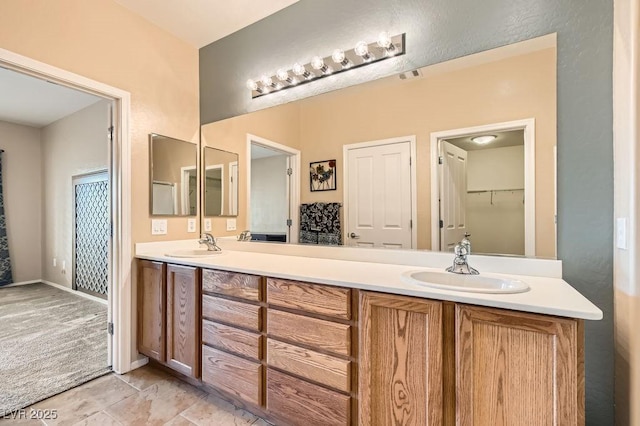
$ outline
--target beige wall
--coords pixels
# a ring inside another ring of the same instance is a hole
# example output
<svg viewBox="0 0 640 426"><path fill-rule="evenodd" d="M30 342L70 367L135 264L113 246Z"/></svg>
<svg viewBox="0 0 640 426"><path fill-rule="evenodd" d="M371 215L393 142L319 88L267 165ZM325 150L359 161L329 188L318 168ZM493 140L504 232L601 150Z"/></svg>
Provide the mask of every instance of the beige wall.
<svg viewBox="0 0 640 426"><path fill-rule="evenodd" d="M41 279L42 270L41 266L42 248L42 174L41 169L42 153L40 141L40 129L0 121L0 149L4 149L2 165L3 189L7 231L14 283Z"/></svg>
<svg viewBox="0 0 640 426"><path fill-rule="evenodd" d="M640 84L640 0L615 0L614 7L614 217L627 219L627 249L614 248L613 252L614 258L614 298L615 368L615 404L617 425L640 425L640 335L638 328L640 321L640 215Z"/></svg>
<svg viewBox="0 0 640 426"><path fill-rule="evenodd" d="M187 233L187 218L169 218L169 233L165 236L151 236L148 171L149 158L148 134L153 132L181 139L197 142L199 125L198 64L198 50L129 11L111 0L3 0L0 9L0 47L14 52L113 86L131 93L132 227L132 242L193 238L193 234Z"/></svg>
<svg viewBox="0 0 640 426"><path fill-rule="evenodd" d="M182 180L182 168L187 167L197 169L198 145L190 142L164 138L154 140L153 153L153 179L156 181L172 183L176 185L176 195L178 203L178 208L181 215L190 215L191 210L197 214L198 210L197 201L195 206L188 205L189 209L182 210L182 199L183 195ZM193 233L191 238L194 238Z"/></svg>
<svg viewBox="0 0 640 426"><path fill-rule="evenodd" d="M43 189L43 232L42 279L69 287L72 286L73 242L74 222L74 199L72 183L72 177L97 171L107 170L108 164L108 142L105 128L108 124L108 112L109 102L105 100L97 102L90 106L57 121L43 128L41 134L43 160L42 165ZM57 266L53 268L52 259L57 259ZM62 267L64 261L66 272Z"/></svg>
<svg viewBox="0 0 640 426"><path fill-rule="evenodd" d="M237 231L226 231L226 218L212 218L212 231L215 236L236 235L241 231L248 228L247 201L247 165L250 158L247 151L247 133L256 136L294 148L300 149L300 137L299 120L300 112L298 104L292 103L240 116L206 125L202 127L202 141L203 145L238 153L238 175L239 179L238 192L238 206Z"/></svg>

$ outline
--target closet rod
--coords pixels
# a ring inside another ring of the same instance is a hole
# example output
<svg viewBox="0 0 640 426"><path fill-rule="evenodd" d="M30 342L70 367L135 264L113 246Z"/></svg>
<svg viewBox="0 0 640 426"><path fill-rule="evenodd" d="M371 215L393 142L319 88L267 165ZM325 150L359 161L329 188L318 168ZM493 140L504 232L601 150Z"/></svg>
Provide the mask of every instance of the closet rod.
<svg viewBox="0 0 640 426"><path fill-rule="evenodd" d="M516 188L514 189L509 189L489 190L476 190L468 191L466 192L470 194L473 193L478 193L497 192L505 192L520 191L524 191L524 189L522 188Z"/></svg>

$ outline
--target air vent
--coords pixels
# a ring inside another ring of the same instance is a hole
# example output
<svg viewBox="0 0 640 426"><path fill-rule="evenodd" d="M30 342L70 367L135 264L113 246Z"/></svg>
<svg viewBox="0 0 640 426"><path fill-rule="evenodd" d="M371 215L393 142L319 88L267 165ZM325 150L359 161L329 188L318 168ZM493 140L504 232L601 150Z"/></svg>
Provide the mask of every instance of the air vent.
<svg viewBox="0 0 640 426"><path fill-rule="evenodd" d="M421 77L422 73L417 69L414 70L402 73L399 74L399 78L402 80L406 80Z"/></svg>

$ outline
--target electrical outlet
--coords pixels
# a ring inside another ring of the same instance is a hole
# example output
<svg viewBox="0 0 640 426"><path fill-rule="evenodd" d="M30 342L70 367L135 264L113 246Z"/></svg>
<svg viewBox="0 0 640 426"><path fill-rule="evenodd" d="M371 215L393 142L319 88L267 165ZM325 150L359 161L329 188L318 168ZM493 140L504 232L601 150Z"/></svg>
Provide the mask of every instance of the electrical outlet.
<svg viewBox="0 0 640 426"><path fill-rule="evenodd" d="M62 263L61 273L64 274L66 274L66 261L63 260Z"/></svg>
<svg viewBox="0 0 640 426"><path fill-rule="evenodd" d="M187 232L190 233L195 233L196 231L196 219L194 218L189 218L187 224Z"/></svg>
<svg viewBox="0 0 640 426"><path fill-rule="evenodd" d="M152 235L166 235L167 233L167 220L165 219L152 219L152 227L151 231Z"/></svg>
<svg viewBox="0 0 640 426"><path fill-rule="evenodd" d="M231 218L226 220L226 230L229 231L235 231L236 229L236 220L235 218Z"/></svg>
<svg viewBox="0 0 640 426"><path fill-rule="evenodd" d="M57 265L57 259L55 258L54 257L52 263L53 267L56 267Z"/></svg>
<svg viewBox="0 0 640 426"><path fill-rule="evenodd" d="M205 220L204 218L204 231L207 232L211 232L212 230L212 221L210 218L206 218Z"/></svg>

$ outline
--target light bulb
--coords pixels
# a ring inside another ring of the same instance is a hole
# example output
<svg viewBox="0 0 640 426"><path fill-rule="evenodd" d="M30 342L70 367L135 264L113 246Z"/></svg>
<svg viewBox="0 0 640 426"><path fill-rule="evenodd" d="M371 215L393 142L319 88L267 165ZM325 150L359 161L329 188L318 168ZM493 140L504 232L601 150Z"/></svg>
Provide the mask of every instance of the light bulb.
<svg viewBox="0 0 640 426"><path fill-rule="evenodd" d="M314 56L311 61L311 67L317 70L321 70L324 66L325 65L322 57L318 56Z"/></svg>
<svg viewBox="0 0 640 426"><path fill-rule="evenodd" d="M343 69L349 68L352 64L348 58L346 58L344 51L340 49L335 49L332 55L332 60L336 63L341 65Z"/></svg>
<svg viewBox="0 0 640 426"><path fill-rule="evenodd" d="M357 55L363 57L368 54L368 45L365 41L361 41L356 44L356 45L354 50Z"/></svg>
<svg viewBox="0 0 640 426"><path fill-rule="evenodd" d="M340 64L346 59L344 51L340 49L336 49L332 54L332 60L336 63Z"/></svg>
<svg viewBox="0 0 640 426"><path fill-rule="evenodd" d="M308 79L312 77L312 74L308 71L307 71L305 67L299 63L295 63L292 68L293 72L297 75Z"/></svg>
<svg viewBox="0 0 640 426"><path fill-rule="evenodd" d="M262 82L264 86L268 87L269 86L273 86L273 81L271 77L267 75L263 75L261 78L261 82Z"/></svg>
<svg viewBox="0 0 640 426"><path fill-rule="evenodd" d="M258 90L258 83L251 79L248 79L246 82L246 87L250 90L254 91Z"/></svg>
<svg viewBox="0 0 640 426"><path fill-rule="evenodd" d="M286 81L290 80L290 77L288 71L284 69L279 69L276 74L277 78L282 81Z"/></svg>
<svg viewBox="0 0 640 426"><path fill-rule="evenodd" d="M377 40L377 45L383 48L388 49L392 46L392 42L391 38L387 32L386 31L380 33Z"/></svg>
<svg viewBox="0 0 640 426"><path fill-rule="evenodd" d="M325 64L323 58L319 56L314 56L311 61L311 67L315 69L320 71L324 74L330 74L333 70Z"/></svg>

